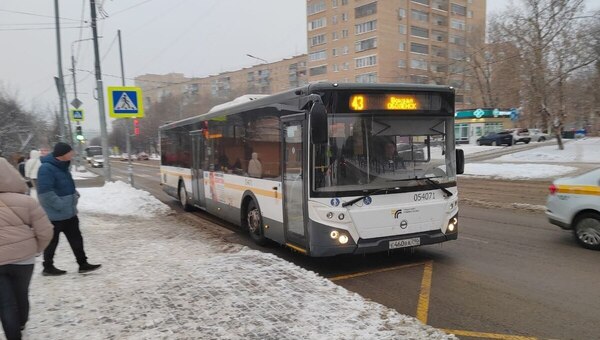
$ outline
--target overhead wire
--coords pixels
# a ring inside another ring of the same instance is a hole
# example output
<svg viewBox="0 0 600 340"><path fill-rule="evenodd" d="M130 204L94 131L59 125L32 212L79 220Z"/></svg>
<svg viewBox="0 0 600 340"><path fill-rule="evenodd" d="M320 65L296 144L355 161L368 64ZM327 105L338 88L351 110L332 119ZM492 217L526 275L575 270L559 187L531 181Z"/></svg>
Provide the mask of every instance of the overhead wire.
<svg viewBox="0 0 600 340"><path fill-rule="evenodd" d="M44 17L51 18L55 19L55 16L51 15L46 15L29 12L17 11L12 10L0 9L0 12L4 12L16 14L27 15L31 16ZM68 20L77 22L80 20L76 19L62 17L59 17L59 19Z"/></svg>

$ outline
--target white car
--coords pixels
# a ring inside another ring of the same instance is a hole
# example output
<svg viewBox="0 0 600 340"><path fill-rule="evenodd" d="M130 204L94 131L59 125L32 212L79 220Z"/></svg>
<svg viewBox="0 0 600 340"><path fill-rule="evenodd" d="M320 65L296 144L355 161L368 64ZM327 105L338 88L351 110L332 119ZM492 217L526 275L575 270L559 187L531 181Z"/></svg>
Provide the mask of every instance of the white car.
<svg viewBox="0 0 600 340"><path fill-rule="evenodd" d="M546 214L550 222L566 230L573 230L575 238L580 245L587 249L600 250L600 168L576 177L556 179L550 187L550 194L547 199Z"/></svg>
<svg viewBox="0 0 600 340"><path fill-rule="evenodd" d="M530 138L531 136L531 141L542 142L551 139L551 137L549 134L545 133L540 129L528 129L529 133Z"/></svg>
<svg viewBox="0 0 600 340"><path fill-rule="evenodd" d="M103 156L101 155L96 155L95 157L94 155L90 161L91 166L95 168L98 168L103 167L104 161Z"/></svg>

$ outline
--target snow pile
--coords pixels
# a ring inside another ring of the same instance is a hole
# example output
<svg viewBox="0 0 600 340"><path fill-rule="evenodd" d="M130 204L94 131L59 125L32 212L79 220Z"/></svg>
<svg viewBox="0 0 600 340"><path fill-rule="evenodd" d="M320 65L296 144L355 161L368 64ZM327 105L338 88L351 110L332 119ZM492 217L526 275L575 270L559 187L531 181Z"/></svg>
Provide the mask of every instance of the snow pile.
<svg viewBox="0 0 600 340"><path fill-rule="evenodd" d="M98 177L97 175L89 171L71 171L71 174L74 180L82 180L94 178Z"/></svg>
<svg viewBox="0 0 600 340"><path fill-rule="evenodd" d="M577 170L577 168L559 165L539 164L521 164L499 163L466 163L464 175L484 176L505 179L539 179L554 178Z"/></svg>
<svg viewBox="0 0 600 340"><path fill-rule="evenodd" d="M130 185L120 181L108 182L102 187L86 188L77 189L81 195L78 206L79 213L96 213L117 215L124 216L152 217L170 213L171 209L166 205L147 192L133 188Z"/></svg>
<svg viewBox="0 0 600 340"><path fill-rule="evenodd" d="M593 163L600 163L600 138L585 138L580 140L566 141L564 145L564 150L559 150L556 144L536 148L503 156L493 160L501 162L507 161L510 162L549 162L570 163L574 162Z"/></svg>
<svg viewBox="0 0 600 340"><path fill-rule="evenodd" d="M55 261L56 266L70 271L67 275L56 277L39 276L39 263L31 287L31 314L25 336L30 339L315 339L457 339L452 336L349 291L320 276L270 254L247 249L240 245L222 241L222 236L206 222L184 223L175 216L162 216L151 220L132 217L112 219L95 215L81 215L81 223L90 262L104 264L100 270L84 275L76 274L77 267L67 242L60 242Z"/></svg>

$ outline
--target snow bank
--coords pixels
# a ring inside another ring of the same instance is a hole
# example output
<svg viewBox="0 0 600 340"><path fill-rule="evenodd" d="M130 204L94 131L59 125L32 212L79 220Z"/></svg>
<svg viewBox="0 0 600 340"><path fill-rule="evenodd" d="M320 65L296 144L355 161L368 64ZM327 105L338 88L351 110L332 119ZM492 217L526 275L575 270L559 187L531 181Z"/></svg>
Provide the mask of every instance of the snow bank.
<svg viewBox="0 0 600 340"><path fill-rule="evenodd" d="M461 149L463 150L465 155L469 155L488 151L496 150L500 150L506 147L501 146L484 146L465 144L460 144L455 146L456 149Z"/></svg>
<svg viewBox="0 0 600 340"><path fill-rule="evenodd" d="M577 168L559 165L539 164L526 164L496 163L466 163L464 175L485 176L504 179L530 179L553 178L575 171Z"/></svg>
<svg viewBox="0 0 600 340"><path fill-rule="evenodd" d="M133 188L130 185L120 181L108 182L102 187L86 188L77 189L82 194L77 208L81 213L98 213L125 216L125 215L149 218L170 213L171 209L149 193L145 191Z"/></svg>
<svg viewBox="0 0 600 340"><path fill-rule="evenodd" d="M580 140L566 141L564 145L564 150L559 150L556 144L540 147L503 156L492 160L502 162L550 162L569 163L573 162L596 163L600 163L600 138L585 138Z"/></svg>
<svg viewBox="0 0 600 340"><path fill-rule="evenodd" d="M93 178L98 177L97 175L89 171L82 171L84 172L76 171L71 171L71 174L74 180L81 180Z"/></svg>

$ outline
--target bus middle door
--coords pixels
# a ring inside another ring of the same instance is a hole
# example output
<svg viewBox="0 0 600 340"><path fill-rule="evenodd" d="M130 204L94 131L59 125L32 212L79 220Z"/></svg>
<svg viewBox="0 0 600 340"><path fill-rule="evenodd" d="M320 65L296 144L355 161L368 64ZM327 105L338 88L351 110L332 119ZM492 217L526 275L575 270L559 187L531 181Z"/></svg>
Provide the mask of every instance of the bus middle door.
<svg viewBox="0 0 600 340"><path fill-rule="evenodd" d="M195 205L203 209L206 209L206 203L204 189L204 173L203 168L205 157L205 147L204 138L201 130L190 132L192 144L192 166L191 170L192 174L192 183L193 201Z"/></svg>

